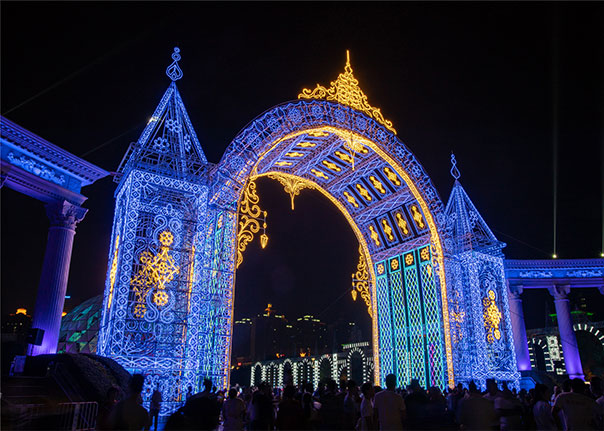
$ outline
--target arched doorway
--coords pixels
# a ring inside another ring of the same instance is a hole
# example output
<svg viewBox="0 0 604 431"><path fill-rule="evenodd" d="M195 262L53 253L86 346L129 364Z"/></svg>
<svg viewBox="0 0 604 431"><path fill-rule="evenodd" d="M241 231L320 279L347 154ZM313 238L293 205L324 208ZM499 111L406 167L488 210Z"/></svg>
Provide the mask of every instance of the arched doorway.
<svg viewBox="0 0 604 431"><path fill-rule="evenodd" d="M345 216L359 241L359 296L367 302L368 311L372 316L374 370L376 381L382 381L387 373L396 373L402 383L416 377L424 384L443 386L453 382L453 376L447 307L447 294L440 225L442 221L442 204L431 182L413 155L391 131L366 114L336 103L314 100L279 105L256 119L237 136L215 170L216 181L209 208L215 208L209 234L215 241L213 251L216 277L206 280L210 287L228 292L225 307L215 309L216 314L231 318L234 274L246 246L262 228L262 208L255 190L255 178L267 176L280 182L294 203L296 195L306 188L318 191L328 198ZM214 327L213 360L207 362L206 374L222 375L229 361L230 325Z"/></svg>

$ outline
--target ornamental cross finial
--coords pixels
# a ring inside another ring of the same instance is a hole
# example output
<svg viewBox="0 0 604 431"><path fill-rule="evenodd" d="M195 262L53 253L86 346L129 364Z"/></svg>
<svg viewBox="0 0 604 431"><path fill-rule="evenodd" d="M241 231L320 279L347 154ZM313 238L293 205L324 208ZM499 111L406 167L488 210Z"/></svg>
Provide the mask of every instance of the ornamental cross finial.
<svg viewBox="0 0 604 431"><path fill-rule="evenodd" d="M451 161L452 167L450 171L451 174L455 180L458 180L460 176L460 173L457 167L457 162L455 157L453 153L451 153Z"/></svg>
<svg viewBox="0 0 604 431"><path fill-rule="evenodd" d="M178 64L178 62L181 58L180 53L179 55L180 50L178 47L174 47L174 51L171 56L174 61L167 67L166 72L167 76L173 81L176 81L182 78L183 73Z"/></svg>

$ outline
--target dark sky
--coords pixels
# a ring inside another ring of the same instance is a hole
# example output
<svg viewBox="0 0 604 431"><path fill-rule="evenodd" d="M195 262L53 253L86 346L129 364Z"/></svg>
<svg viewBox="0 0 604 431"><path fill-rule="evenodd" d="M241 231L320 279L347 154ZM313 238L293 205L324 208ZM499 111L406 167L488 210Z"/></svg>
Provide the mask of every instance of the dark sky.
<svg viewBox="0 0 604 431"><path fill-rule="evenodd" d="M453 149L459 162L462 183L494 233L509 246L504 250L508 258L546 258L552 253L553 197L552 107L557 99L559 152L558 177L558 255L563 258L598 257L602 247L602 178L604 131L604 6L600 3L261 3L62 3L2 2L1 114L54 143L110 171L115 171L129 143L136 140L170 81L164 74L173 46L181 47L183 78L177 83L208 160L217 163L232 139L248 122L274 105L295 98L302 88L331 82L343 68L346 49L350 49L353 69L372 105L380 107L385 117L393 121L399 136L419 158L445 202L451 189L449 154ZM343 217L318 194L303 191L293 213L288 209L289 197L268 181L259 185L262 200L269 213L270 247L261 253L252 245L237 276L236 316L254 315L270 300L290 318L305 313L320 314L323 319L363 314L362 307L341 294L347 291L356 260L356 242ZM33 307L48 226L42 204L5 188L2 192L2 315L20 306ZM89 212L77 230L68 291L68 308L103 291L113 213L115 184L108 177L83 190ZM552 304L547 294L536 292L526 296L528 327L542 325L544 312L532 312ZM591 292L592 305L604 310L603 298Z"/></svg>

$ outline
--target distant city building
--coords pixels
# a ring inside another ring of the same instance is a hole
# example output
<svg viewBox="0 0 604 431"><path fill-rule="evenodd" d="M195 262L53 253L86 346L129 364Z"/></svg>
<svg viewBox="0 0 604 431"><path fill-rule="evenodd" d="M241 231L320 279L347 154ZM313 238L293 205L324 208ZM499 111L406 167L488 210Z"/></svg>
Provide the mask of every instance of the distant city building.
<svg viewBox="0 0 604 431"><path fill-rule="evenodd" d="M31 326L32 317L27 314L27 309L23 308L18 308L14 314L10 314L2 323L2 333L4 338L4 335L13 334L14 336L21 337L19 336L25 337Z"/></svg>

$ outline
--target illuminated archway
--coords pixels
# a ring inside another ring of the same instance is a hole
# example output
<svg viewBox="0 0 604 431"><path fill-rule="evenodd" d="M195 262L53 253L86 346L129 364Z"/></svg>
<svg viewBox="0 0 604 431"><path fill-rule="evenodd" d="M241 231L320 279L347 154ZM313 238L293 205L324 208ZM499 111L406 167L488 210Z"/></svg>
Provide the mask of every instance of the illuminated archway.
<svg viewBox="0 0 604 431"><path fill-rule="evenodd" d="M153 381L168 375L161 414L169 414L180 406L187 386L198 390L206 377L223 389L229 384L235 277L248 243L255 239L266 245L265 216L254 180L265 176L281 182L295 209L295 197L309 188L322 193L345 216L359 243L359 261L353 275L352 298L364 302L372 318L373 358L366 358L376 382L383 385L386 374L395 373L401 385L416 377L423 386L452 386L455 381L495 379L518 381L500 244L492 234L457 181L446 211L429 177L407 147L398 138L391 122L367 102L349 65L331 86L302 91L298 101L281 104L260 115L236 136L217 165L208 164L174 81L183 77L177 63L180 56L176 49L167 75L173 80L137 142L129 149L119 169L116 205L97 352L115 359L131 372L142 372ZM293 361L294 378L316 382L318 374L318 360ZM282 379L282 368L253 367L252 377L277 383ZM337 359L332 359L332 376L338 376ZM449 311L456 332L450 336ZM489 233L486 243L481 235Z"/></svg>
<svg viewBox="0 0 604 431"><path fill-rule="evenodd" d="M206 280L209 289L227 292L227 302L213 314L232 317L234 277L237 265L241 262L246 245L263 227L263 215L253 180L266 175L280 182L295 204L295 196L306 188L317 190L329 199L345 216L359 241L360 255L357 278L361 283L358 294L366 300L372 319L374 377L381 382L387 373L397 373L401 382L417 377L424 385L452 385L454 380L452 354L449 330L447 296L443 246L444 224L443 205L429 178L408 148L384 125L365 112L337 103L321 100L301 100L280 105L266 112L252 122L235 138L214 170L214 186L210 199L214 222L208 232L211 245L208 254L213 256L212 277ZM208 357L221 358L206 362L205 374L228 379L225 373L230 359L231 321L218 328L213 321L207 320L216 348Z"/></svg>

